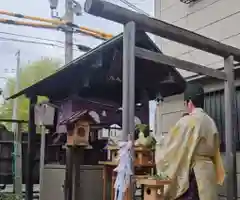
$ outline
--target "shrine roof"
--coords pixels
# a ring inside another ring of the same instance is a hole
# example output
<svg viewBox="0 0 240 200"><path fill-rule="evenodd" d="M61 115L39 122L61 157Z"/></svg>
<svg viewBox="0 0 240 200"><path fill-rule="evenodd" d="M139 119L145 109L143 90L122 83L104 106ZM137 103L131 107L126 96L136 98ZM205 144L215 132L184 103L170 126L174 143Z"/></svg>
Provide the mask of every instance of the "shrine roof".
<svg viewBox="0 0 240 200"><path fill-rule="evenodd" d="M122 100L122 56L123 34L120 34L105 42L62 67L55 73L9 97L8 99L13 99L21 95L32 96L45 96L52 100L61 100L75 94L85 98L96 97L98 98L112 100L120 104ZM149 100L155 99L159 93L164 97L175 95L183 92L185 88L185 80L176 69L171 67L136 57L135 64L135 85L136 101L139 101L142 95L143 91L147 93ZM136 46L156 52L161 52L159 49L146 33L141 31L136 31Z"/></svg>
<svg viewBox="0 0 240 200"><path fill-rule="evenodd" d="M99 120L94 118L94 116L92 116L91 111L89 111L85 109L81 110L80 110L73 113L69 118L65 119L62 121L60 121L60 125L72 124L76 122L82 118L82 117L87 116L92 121L97 124L100 123Z"/></svg>

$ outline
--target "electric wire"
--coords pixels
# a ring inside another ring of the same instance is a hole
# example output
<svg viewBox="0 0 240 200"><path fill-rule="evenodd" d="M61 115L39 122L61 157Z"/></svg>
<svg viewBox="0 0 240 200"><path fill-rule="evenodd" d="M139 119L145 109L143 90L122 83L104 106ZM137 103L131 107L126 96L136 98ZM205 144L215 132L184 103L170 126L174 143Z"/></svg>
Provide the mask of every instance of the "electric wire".
<svg viewBox="0 0 240 200"><path fill-rule="evenodd" d="M27 40L13 38L1 37L0 35L0 40L5 41L19 42L24 43L36 44L55 47L62 48L64 48L64 46L59 45L52 43L48 43L35 41ZM79 52L79 50L74 48L72 49Z"/></svg>
<svg viewBox="0 0 240 200"><path fill-rule="evenodd" d="M66 28L68 28L69 30L69 27L64 26L60 25L45 24L41 23L26 22L24 21L12 20L1 18L0 19L0 23L14 25L24 26L38 28L52 29L53 30L66 32ZM70 30L67 31L71 31L74 33L80 33L89 36L99 39L104 40L110 39L110 34L109 36L103 35L86 30L72 27L71 28L70 26Z"/></svg>
<svg viewBox="0 0 240 200"><path fill-rule="evenodd" d="M5 32L0 31L0 34L15 36L27 38L40 40L52 42L59 43L64 45L66 43L64 42L59 40L55 40L39 37L30 36L21 34L17 34L13 33ZM79 44L75 44L77 43L73 44L74 45L81 51L84 51L85 52L91 49L91 48L85 45ZM52 46L53 45L58 46L60 45L49 43L40 42L40 44L48 45ZM39 42L33 41L36 45L37 42L39 45ZM28 43L30 42L28 41L27 41ZM14 40L16 40L15 38Z"/></svg>
<svg viewBox="0 0 240 200"><path fill-rule="evenodd" d="M32 36L20 34L6 32L0 31L0 34L15 36L27 38L39 40L42 40L52 42L63 44L65 44L65 42L58 40L49 39L45 38ZM78 47L77 48L81 51L84 51L85 52L91 49L91 48L85 45L79 44L72 44ZM51 44L47 44L49 43L45 44L46 45L53 45Z"/></svg>
<svg viewBox="0 0 240 200"><path fill-rule="evenodd" d="M79 26L75 24L69 22L62 19L51 19L33 16L30 16L17 13L10 12L2 10L0 10L0 14L19 18L27 19L35 21L39 21L47 23L51 23L49 24L45 24L43 25L48 27L46 28L54 28L54 24L55 26L55 28L62 28L62 29L67 27L72 29L78 32L94 37L101 39L105 39L105 40L109 39L113 37L113 35L111 34L96 30L88 28L83 26ZM25 25L29 24L25 22L12 20L2 19L1 23L9 23L14 24L18 23L19 24ZM40 26L43 24L35 23L31 22L30 24L33 26Z"/></svg>
<svg viewBox="0 0 240 200"><path fill-rule="evenodd" d="M64 44L64 41L56 40L49 39L40 37L31 36L20 34L13 33L0 31L0 34L8 35L22 37L33 39L42 40L46 41L59 43Z"/></svg>
<svg viewBox="0 0 240 200"><path fill-rule="evenodd" d="M123 3L124 3L124 4L138 12L147 16L151 16L143 10L139 8L135 5L127 0L118 0Z"/></svg>

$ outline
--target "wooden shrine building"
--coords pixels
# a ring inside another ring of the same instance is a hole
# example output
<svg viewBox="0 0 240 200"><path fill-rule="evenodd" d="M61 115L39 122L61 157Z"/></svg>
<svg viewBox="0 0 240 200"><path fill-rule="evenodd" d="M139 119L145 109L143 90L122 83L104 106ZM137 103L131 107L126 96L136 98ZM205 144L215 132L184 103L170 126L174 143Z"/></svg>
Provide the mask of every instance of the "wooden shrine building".
<svg viewBox="0 0 240 200"><path fill-rule="evenodd" d="M125 101L122 93L124 81L123 80L123 33L117 36L93 49L61 68L55 73L29 87L24 89L16 94L12 95L9 99L13 99L25 94L30 99L29 112L29 127L28 144L27 181L27 187L26 200L32 200L33 184L33 176L32 172L33 160L36 151L35 147L36 127L34 120L34 107L37 102L37 96L45 96L49 98L49 102L56 104L66 101L66 99L77 98L85 99L89 101L101 102L102 104L109 105L112 109L122 107L122 102ZM175 68L149 60L140 57L136 57L135 62L136 67L135 72L135 86L131 87L135 95L135 105L140 103L144 105L140 108L136 108L136 113L144 123L148 123L148 104L149 100L153 100L160 94L164 97L182 93L185 88L185 81ZM136 31L136 45L141 48L158 53L162 53L144 31ZM80 115L83 116L87 115L88 119L87 123L96 123L88 114L89 108ZM122 123L122 115L114 118L115 123Z"/></svg>

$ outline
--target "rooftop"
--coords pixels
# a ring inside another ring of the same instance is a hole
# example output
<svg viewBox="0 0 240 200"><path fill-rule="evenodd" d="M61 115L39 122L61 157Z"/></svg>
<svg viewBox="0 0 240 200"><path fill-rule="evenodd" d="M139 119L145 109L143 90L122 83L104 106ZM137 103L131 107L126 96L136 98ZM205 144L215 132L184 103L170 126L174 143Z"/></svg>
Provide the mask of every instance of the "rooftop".
<svg viewBox="0 0 240 200"><path fill-rule="evenodd" d="M8 98L8 99L12 99L22 95L31 96L44 96L48 97L52 100L60 100L75 94L85 98L89 98L94 97L102 99L106 99L121 103L122 99L122 58L123 34L120 34L89 51L83 55L64 66L55 73L29 87L24 89ZM135 85L136 101L140 101L143 92L148 94L149 100L154 99L159 93L164 97L169 96L183 92L185 87L185 80L176 69L152 61L136 58L135 64L136 66L135 75L136 83ZM161 52L158 48L145 32L137 31L136 34L136 46L156 52Z"/></svg>

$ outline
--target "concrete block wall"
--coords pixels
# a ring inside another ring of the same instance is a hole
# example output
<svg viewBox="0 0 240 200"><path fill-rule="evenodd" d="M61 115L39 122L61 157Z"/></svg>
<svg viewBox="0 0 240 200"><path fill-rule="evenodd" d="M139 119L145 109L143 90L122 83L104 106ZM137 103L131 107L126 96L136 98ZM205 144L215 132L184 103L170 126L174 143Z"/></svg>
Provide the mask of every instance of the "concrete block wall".
<svg viewBox="0 0 240 200"><path fill-rule="evenodd" d="M190 4L185 4L177 0L155 0L155 17L162 20L175 25L189 30L233 46L240 48L240 28L239 24L240 18L240 0L198 0L197 2ZM157 37L156 41L162 49L165 54L169 55L185 60L197 63L214 68L223 67L223 61L220 57L210 54L204 52L181 44ZM193 75L193 73L185 72L181 71L184 76L188 76Z"/></svg>

